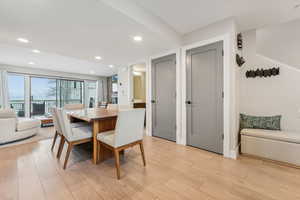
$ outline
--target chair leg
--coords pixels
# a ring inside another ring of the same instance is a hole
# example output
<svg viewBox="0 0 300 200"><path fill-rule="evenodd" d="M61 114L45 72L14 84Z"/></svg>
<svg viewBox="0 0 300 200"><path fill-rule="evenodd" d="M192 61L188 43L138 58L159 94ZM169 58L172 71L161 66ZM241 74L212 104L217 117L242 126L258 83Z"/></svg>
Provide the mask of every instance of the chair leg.
<svg viewBox="0 0 300 200"><path fill-rule="evenodd" d="M139 142L140 148L140 149L142 156L144 166L146 166L146 163L144 151L143 142L141 142L140 144Z"/></svg>
<svg viewBox="0 0 300 200"><path fill-rule="evenodd" d="M119 151L116 149L114 149L115 163L117 175L117 178L119 181L120 177L120 160Z"/></svg>
<svg viewBox="0 0 300 200"><path fill-rule="evenodd" d="M100 159L100 155L101 157L100 153L101 149L101 145L100 141L97 141L97 159L96 163L98 163Z"/></svg>
<svg viewBox="0 0 300 200"><path fill-rule="evenodd" d="M56 131L54 136L51 148L51 150L52 152L55 145L57 139L58 133L57 131Z"/></svg>
<svg viewBox="0 0 300 200"><path fill-rule="evenodd" d="M58 159L60 159L61 155L64 145L65 141L65 137L63 136L61 136L61 139L58 151L57 156Z"/></svg>
<svg viewBox="0 0 300 200"><path fill-rule="evenodd" d="M66 169L67 164L70 154L71 151L73 147L73 145L74 144L70 143L69 142L68 147L65 159L63 167L63 169Z"/></svg>

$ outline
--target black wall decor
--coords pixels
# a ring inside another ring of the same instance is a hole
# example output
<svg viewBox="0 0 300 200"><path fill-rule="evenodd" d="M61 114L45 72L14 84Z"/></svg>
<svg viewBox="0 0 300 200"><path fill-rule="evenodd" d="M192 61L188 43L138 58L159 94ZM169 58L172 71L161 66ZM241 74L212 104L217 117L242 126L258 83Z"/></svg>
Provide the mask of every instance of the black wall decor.
<svg viewBox="0 0 300 200"><path fill-rule="evenodd" d="M238 54L236 54L236 62L240 68L245 62L245 59Z"/></svg>
<svg viewBox="0 0 300 200"><path fill-rule="evenodd" d="M274 68L266 69L260 69L252 70L248 70L245 75L246 75L247 78L265 77L269 77L278 75L280 74L280 70L279 66L278 68L272 67Z"/></svg>
<svg viewBox="0 0 300 200"><path fill-rule="evenodd" d="M242 50L243 46L242 32L241 34L240 32L237 36L237 46L239 50Z"/></svg>

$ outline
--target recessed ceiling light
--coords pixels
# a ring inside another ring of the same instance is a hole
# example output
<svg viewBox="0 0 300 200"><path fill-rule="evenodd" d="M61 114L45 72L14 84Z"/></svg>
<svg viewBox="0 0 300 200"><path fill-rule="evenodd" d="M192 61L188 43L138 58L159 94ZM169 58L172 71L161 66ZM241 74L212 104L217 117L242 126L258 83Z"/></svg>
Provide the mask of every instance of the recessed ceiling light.
<svg viewBox="0 0 300 200"><path fill-rule="evenodd" d="M140 36L134 36L133 39L135 41L140 42L144 39Z"/></svg>
<svg viewBox="0 0 300 200"><path fill-rule="evenodd" d="M27 64L31 65L35 65L35 63L34 62L30 62Z"/></svg>
<svg viewBox="0 0 300 200"><path fill-rule="evenodd" d="M115 66L113 65L109 65L110 68L113 68Z"/></svg>
<svg viewBox="0 0 300 200"><path fill-rule="evenodd" d="M103 58L100 56L95 56L96 61L97 60L101 60Z"/></svg>
<svg viewBox="0 0 300 200"><path fill-rule="evenodd" d="M29 43L29 40L25 38L17 38L18 41L24 43Z"/></svg>
<svg viewBox="0 0 300 200"><path fill-rule="evenodd" d="M31 51L34 53L40 53L40 50L35 49Z"/></svg>
<svg viewBox="0 0 300 200"><path fill-rule="evenodd" d="M95 74L95 71L94 70L90 70L89 73L91 74Z"/></svg>

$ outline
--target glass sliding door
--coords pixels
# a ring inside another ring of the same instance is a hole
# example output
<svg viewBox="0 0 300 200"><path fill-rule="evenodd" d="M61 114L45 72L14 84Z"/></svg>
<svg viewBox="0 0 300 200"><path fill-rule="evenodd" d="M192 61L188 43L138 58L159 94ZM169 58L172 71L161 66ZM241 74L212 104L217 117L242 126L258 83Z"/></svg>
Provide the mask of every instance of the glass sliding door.
<svg viewBox="0 0 300 200"><path fill-rule="evenodd" d="M50 108L58 106L57 105L57 80L55 79L44 78L38 77L31 77L31 85L30 106L30 112L31 116L50 116Z"/></svg>
<svg viewBox="0 0 300 200"><path fill-rule="evenodd" d="M64 107L65 104L83 104L84 90L83 91L84 86L84 82L83 81L69 80L57 80L57 96L58 106L60 107Z"/></svg>
<svg viewBox="0 0 300 200"><path fill-rule="evenodd" d="M18 117L24 117L25 115L25 77L22 75L17 74L13 74L9 73L8 76L8 86L9 100L9 104L11 108L15 110Z"/></svg>

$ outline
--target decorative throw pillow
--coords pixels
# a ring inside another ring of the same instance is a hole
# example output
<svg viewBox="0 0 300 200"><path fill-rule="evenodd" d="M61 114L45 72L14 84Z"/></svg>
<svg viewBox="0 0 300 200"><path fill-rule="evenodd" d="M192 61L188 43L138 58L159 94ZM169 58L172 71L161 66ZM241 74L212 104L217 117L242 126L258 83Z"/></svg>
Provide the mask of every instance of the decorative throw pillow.
<svg viewBox="0 0 300 200"><path fill-rule="evenodd" d="M281 130L280 123L281 119L281 115L273 116L253 116L242 114L240 114L240 129L248 128L257 129L277 130Z"/></svg>

